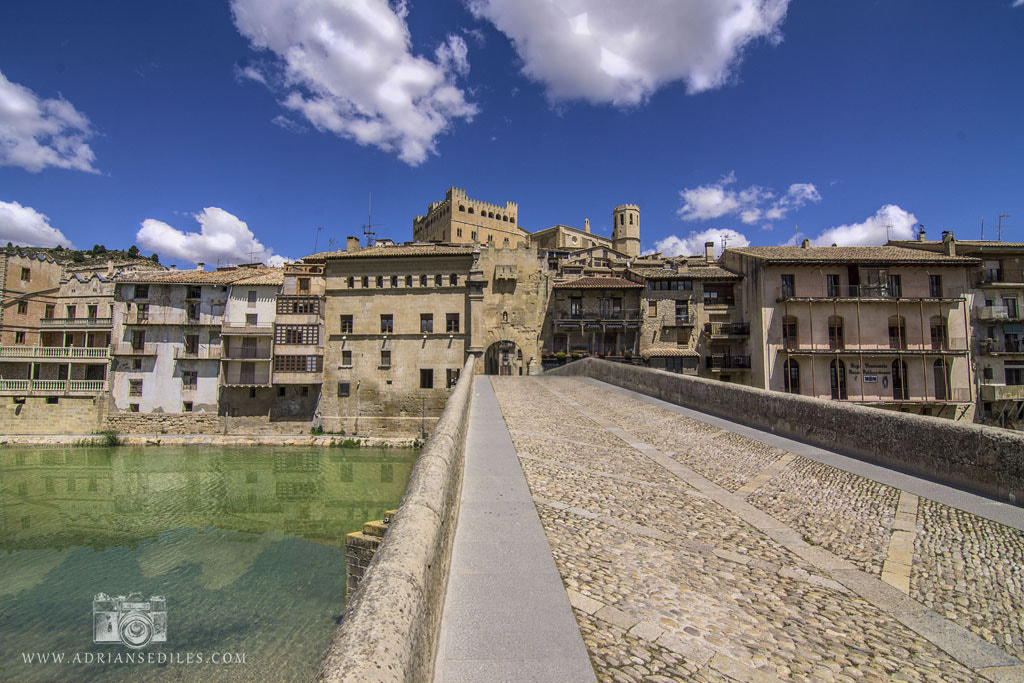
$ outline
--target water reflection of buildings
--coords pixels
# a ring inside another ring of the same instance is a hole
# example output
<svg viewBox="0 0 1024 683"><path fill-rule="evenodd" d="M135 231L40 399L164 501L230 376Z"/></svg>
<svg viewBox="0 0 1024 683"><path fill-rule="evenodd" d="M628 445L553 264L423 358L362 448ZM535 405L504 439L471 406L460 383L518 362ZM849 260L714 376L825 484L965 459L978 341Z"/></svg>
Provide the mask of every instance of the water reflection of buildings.
<svg viewBox="0 0 1024 683"><path fill-rule="evenodd" d="M212 527L246 533L282 532L321 544L341 546L346 533L359 529L365 520L379 517L399 502L416 456L412 450L285 450L278 452L185 449L125 450L77 449L18 451L0 461L0 549L130 546L170 529Z"/></svg>

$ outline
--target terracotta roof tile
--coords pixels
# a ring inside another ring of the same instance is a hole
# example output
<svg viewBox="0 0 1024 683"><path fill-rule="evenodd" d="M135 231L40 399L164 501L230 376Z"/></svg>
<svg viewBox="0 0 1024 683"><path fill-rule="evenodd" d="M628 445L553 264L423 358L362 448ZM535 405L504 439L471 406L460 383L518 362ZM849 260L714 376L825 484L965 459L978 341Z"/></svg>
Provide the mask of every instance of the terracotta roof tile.
<svg viewBox="0 0 1024 683"><path fill-rule="evenodd" d="M687 348L673 347L656 347L645 350L641 352L641 357L645 359L653 357L700 357L696 351Z"/></svg>
<svg viewBox="0 0 1024 683"><path fill-rule="evenodd" d="M943 263L951 265L975 265L979 260L968 257L952 257L933 252L894 246L865 246L819 247L774 246L776 247L749 247L731 248L726 251L736 253L771 262L847 262L870 263Z"/></svg>
<svg viewBox="0 0 1024 683"><path fill-rule="evenodd" d="M638 289L643 288L643 284L617 277L584 277L576 279L553 284L553 289L598 289L602 288L613 289L625 288Z"/></svg>
<svg viewBox="0 0 1024 683"><path fill-rule="evenodd" d="M150 271L125 274L115 278L116 282L148 283L157 284L230 284L238 280L260 276L277 271L281 273L281 269L264 268L260 269L250 268L240 268L227 270L205 271L194 270Z"/></svg>
<svg viewBox="0 0 1024 683"><path fill-rule="evenodd" d="M443 244L405 244L407 245L368 247L353 251L347 251L341 250L329 252L322 252L305 258L327 259L325 260L356 258L377 258L423 256L447 256L472 255L474 250L472 246L459 246Z"/></svg>

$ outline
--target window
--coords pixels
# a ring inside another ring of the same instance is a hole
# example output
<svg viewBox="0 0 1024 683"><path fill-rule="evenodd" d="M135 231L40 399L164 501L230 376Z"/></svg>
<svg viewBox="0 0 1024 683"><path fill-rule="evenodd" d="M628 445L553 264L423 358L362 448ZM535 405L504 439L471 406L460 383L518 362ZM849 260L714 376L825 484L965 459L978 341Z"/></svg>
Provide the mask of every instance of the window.
<svg viewBox="0 0 1024 683"><path fill-rule="evenodd" d="M322 372L322 365L323 357L312 355L308 356L304 355L275 355L274 360L274 372ZM345 363L344 351L343 353L342 365L346 364ZM348 364L351 365L351 355L349 355Z"/></svg>
<svg viewBox="0 0 1024 683"><path fill-rule="evenodd" d="M17 314L28 314L28 305L27 301L19 301L17 304Z"/></svg>
<svg viewBox="0 0 1024 683"><path fill-rule="evenodd" d="M905 362L900 360L894 360L891 367L893 398L896 400L907 400L909 397L909 392L907 370L907 366Z"/></svg>
<svg viewBox="0 0 1024 683"><path fill-rule="evenodd" d="M65 317L70 320L76 319L76 310L77 310L75 305L66 305L66 313Z"/></svg>
<svg viewBox="0 0 1024 683"><path fill-rule="evenodd" d="M648 301L648 315L652 317L657 315L657 301ZM652 282L648 284L653 284Z"/></svg>
<svg viewBox="0 0 1024 683"><path fill-rule="evenodd" d="M129 411L135 413L141 412L140 411L140 405L137 403L133 403L129 404Z"/></svg>
<svg viewBox="0 0 1024 683"><path fill-rule="evenodd" d="M201 286L194 285L192 286L188 286L186 296L186 298L191 299L201 299Z"/></svg>
<svg viewBox="0 0 1024 683"><path fill-rule="evenodd" d="M1015 320L1019 317L1018 313L1017 298L1004 298L1002 301L1003 305L1006 309L1008 319Z"/></svg>
<svg viewBox="0 0 1024 683"><path fill-rule="evenodd" d="M182 405L183 405L183 412L192 412L193 410L193 402L189 401L185 401Z"/></svg>
<svg viewBox="0 0 1024 683"><path fill-rule="evenodd" d="M688 346L690 338L690 331L684 328L682 329L678 329L676 333L676 341L677 345L684 346Z"/></svg>
<svg viewBox="0 0 1024 683"><path fill-rule="evenodd" d="M349 276L347 280L347 287L351 289L355 287L355 280L353 276Z"/></svg>
<svg viewBox="0 0 1024 683"><path fill-rule="evenodd" d="M433 333L433 314L420 314L420 333Z"/></svg>
<svg viewBox="0 0 1024 683"><path fill-rule="evenodd" d="M951 395L950 388L950 372L951 368L945 358L937 359L933 364L933 374L935 386L935 396L936 400L949 400Z"/></svg>
<svg viewBox="0 0 1024 683"><path fill-rule="evenodd" d="M443 286L443 276L440 274L436 274L434 277L434 285L435 287L439 287Z"/></svg>
<svg viewBox="0 0 1024 683"><path fill-rule="evenodd" d="M420 369L420 389L433 389L433 369Z"/></svg>
<svg viewBox="0 0 1024 683"><path fill-rule="evenodd" d="M941 298L943 294L941 278L941 275L929 275L929 296L935 298Z"/></svg>
<svg viewBox="0 0 1024 683"><path fill-rule="evenodd" d="M906 349L907 337L906 339L905 319L901 316L890 316L888 325L889 345L891 349Z"/></svg>
<svg viewBox="0 0 1024 683"><path fill-rule="evenodd" d="M258 314L246 314L245 321L246 326L258 326ZM188 317L191 319L198 319L198 307L194 308L190 305L188 313Z"/></svg>
<svg viewBox="0 0 1024 683"><path fill-rule="evenodd" d="M275 343L282 344L299 344L312 345L319 344L319 325L275 325Z"/></svg>
<svg viewBox="0 0 1024 683"><path fill-rule="evenodd" d="M385 368L391 368L391 350L384 349L380 351L380 367Z"/></svg>
<svg viewBox="0 0 1024 683"><path fill-rule="evenodd" d="M26 344L26 331L15 331L15 344Z"/></svg>
<svg viewBox="0 0 1024 683"><path fill-rule="evenodd" d="M446 333L459 333L460 327L460 313L446 313Z"/></svg>
<svg viewBox="0 0 1024 683"><path fill-rule="evenodd" d="M136 351L140 351L144 349L145 335L145 331L141 330L136 330L132 332L132 349Z"/></svg>
<svg viewBox="0 0 1024 683"><path fill-rule="evenodd" d="M931 348L934 350L946 350L948 347L948 341L946 321L940 316L933 316L930 320L930 332Z"/></svg>
<svg viewBox="0 0 1024 683"><path fill-rule="evenodd" d="M845 363L840 359L833 359L830 364L831 397L835 400L846 400L848 397L847 392Z"/></svg>
<svg viewBox="0 0 1024 683"><path fill-rule="evenodd" d="M419 286L422 287L427 287L428 282L427 277L428 276L424 274L420 276Z"/></svg>
<svg viewBox="0 0 1024 683"><path fill-rule="evenodd" d="M472 231L471 234L471 239L475 241L477 238L477 231Z"/></svg>
<svg viewBox="0 0 1024 683"><path fill-rule="evenodd" d="M785 391L789 393L800 394L800 371L798 362L793 359L787 359L784 364L784 375Z"/></svg>
<svg viewBox="0 0 1024 683"><path fill-rule="evenodd" d="M781 274L781 288L780 292L781 298L789 298L795 296L795 279L793 274Z"/></svg>
<svg viewBox="0 0 1024 683"><path fill-rule="evenodd" d="M837 297L841 296L840 291L840 276L837 274L826 274L826 288L828 297Z"/></svg>
<svg viewBox="0 0 1024 683"><path fill-rule="evenodd" d="M393 314L382 314L380 317L380 332L386 334L393 333L394 329L393 318Z"/></svg>
<svg viewBox="0 0 1024 683"><path fill-rule="evenodd" d="M582 298L578 297L572 297L570 300L570 317L574 319L578 319L582 318Z"/></svg>
<svg viewBox="0 0 1024 683"><path fill-rule="evenodd" d="M503 241L503 246L508 247L509 245L509 238L507 237L505 237Z"/></svg>
<svg viewBox="0 0 1024 683"><path fill-rule="evenodd" d="M130 379L129 382L129 397L141 397L142 395L143 380L139 379Z"/></svg>
<svg viewBox="0 0 1024 683"><path fill-rule="evenodd" d="M338 397L342 398L350 396L350 382L338 382Z"/></svg>
<svg viewBox="0 0 1024 683"><path fill-rule="evenodd" d="M397 288L399 285L399 277L396 275L392 275L390 278L390 286L393 288Z"/></svg>
<svg viewBox="0 0 1024 683"><path fill-rule="evenodd" d="M689 322L689 309L688 302L684 301L675 301L675 318L677 322Z"/></svg>
<svg viewBox="0 0 1024 683"><path fill-rule="evenodd" d="M460 369L456 368L450 368L446 370L446 388L451 388L456 385L459 379L460 375Z"/></svg>
<svg viewBox="0 0 1024 683"><path fill-rule="evenodd" d="M457 237L462 237L462 228L457 228Z"/></svg>
<svg viewBox="0 0 1024 683"><path fill-rule="evenodd" d="M844 331L843 318L840 316L829 316L828 323L829 347L832 350L841 350L845 348L844 339Z"/></svg>
<svg viewBox="0 0 1024 683"><path fill-rule="evenodd" d="M138 304L136 307L136 320L143 322L148 321L149 317L149 304Z"/></svg>
<svg viewBox="0 0 1024 683"><path fill-rule="evenodd" d="M98 316L98 305L87 305L87 317L91 319L96 319Z"/></svg>
<svg viewBox="0 0 1024 683"><path fill-rule="evenodd" d="M994 379L994 373L993 368L989 366L983 368L983 379L990 380Z"/></svg>
<svg viewBox="0 0 1024 683"><path fill-rule="evenodd" d="M134 285L134 299L148 299L149 287L148 285Z"/></svg>
<svg viewBox="0 0 1024 683"><path fill-rule="evenodd" d="M131 358L131 370L142 371L142 358Z"/></svg>
<svg viewBox="0 0 1024 683"><path fill-rule="evenodd" d="M306 277L297 279L299 293L303 294L307 294L310 290L310 278Z"/></svg>
<svg viewBox="0 0 1024 683"><path fill-rule="evenodd" d="M682 371L682 358L678 357L665 357L665 369L670 372L681 373Z"/></svg>
<svg viewBox="0 0 1024 683"><path fill-rule="evenodd" d="M887 286L888 296L896 298L902 297L901 275L895 274L889 274L887 281Z"/></svg>
<svg viewBox="0 0 1024 683"><path fill-rule="evenodd" d="M1016 386L1024 385L1024 367L1012 367L1008 366L1004 368L1005 385Z"/></svg>
<svg viewBox="0 0 1024 683"><path fill-rule="evenodd" d="M412 287L413 285L413 276L411 275L406 275L405 278L405 286L408 287Z"/></svg>
<svg viewBox="0 0 1024 683"><path fill-rule="evenodd" d="M782 319L782 341L784 348L791 349L798 347L798 325L797 318L793 316L784 316Z"/></svg>
<svg viewBox="0 0 1024 683"><path fill-rule="evenodd" d="M340 315L340 334L352 334L354 329L353 316L351 315Z"/></svg>
<svg viewBox="0 0 1024 683"><path fill-rule="evenodd" d="M278 396L281 397L285 397L286 395L286 387L281 385L278 389Z"/></svg>
<svg viewBox="0 0 1024 683"><path fill-rule="evenodd" d="M184 338L185 352L189 354L197 354L198 350L199 338L198 334L186 334Z"/></svg>
<svg viewBox="0 0 1024 683"><path fill-rule="evenodd" d="M377 277L376 275L376 282L375 284L377 288L383 288L384 284L384 279L382 275L378 275Z"/></svg>
<svg viewBox="0 0 1024 683"><path fill-rule="evenodd" d="M29 268L21 268L21 281L25 282L29 282L31 279L31 272Z"/></svg>
<svg viewBox="0 0 1024 683"><path fill-rule="evenodd" d="M352 350L342 350L341 359L341 365L344 367L352 367L353 363Z"/></svg>
<svg viewBox="0 0 1024 683"><path fill-rule="evenodd" d="M456 274L451 274L449 277L449 285L452 286L458 286L459 276Z"/></svg>
<svg viewBox="0 0 1024 683"><path fill-rule="evenodd" d="M55 315L55 304L46 304L45 308L44 317L46 319L53 319Z"/></svg>

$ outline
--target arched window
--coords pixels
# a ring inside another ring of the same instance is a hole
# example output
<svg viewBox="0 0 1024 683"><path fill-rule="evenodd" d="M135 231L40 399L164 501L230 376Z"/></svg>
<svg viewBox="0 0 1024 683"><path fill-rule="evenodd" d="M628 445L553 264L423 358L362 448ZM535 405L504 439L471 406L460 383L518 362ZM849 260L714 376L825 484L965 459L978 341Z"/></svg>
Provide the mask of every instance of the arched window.
<svg viewBox="0 0 1024 683"><path fill-rule="evenodd" d="M909 391L907 371L907 366L905 362L901 360L894 360L891 367L893 398L896 400L907 400L909 397Z"/></svg>
<svg viewBox="0 0 1024 683"><path fill-rule="evenodd" d="M631 213L629 216L629 224L632 225L633 225L633 216Z"/></svg>
<svg viewBox="0 0 1024 683"><path fill-rule="evenodd" d="M946 320L941 316L936 315L931 318L930 323L930 328L931 348L935 350L948 350L948 330Z"/></svg>
<svg viewBox="0 0 1024 683"><path fill-rule="evenodd" d="M907 342L905 320L902 316L893 315L889 317L888 325L888 329L890 348L895 349L907 349Z"/></svg>
<svg viewBox="0 0 1024 683"><path fill-rule="evenodd" d="M449 278L449 282L450 286L457 286L458 284L458 275L456 274L451 274Z"/></svg>
<svg viewBox="0 0 1024 683"><path fill-rule="evenodd" d="M798 327L797 318L793 316L784 316L782 319L782 339L784 348L798 348Z"/></svg>
<svg viewBox="0 0 1024 683"><path fill-rule="evenodd" d="M471 214L475 213L474 212L474 209L471 205L468 209L468 213Z"/></svg>
<svg viewBox="0 0 1024 683"><path fill-rule="evenodd" d="M515 223L515 217L514 215L510 217L510 222Z"/></svg>
<svg viewBox="0 0 1024 683"><path fill-rule="evenodd" d="M494 213L492 212L488 212L487 217L493 219L494 217Z"/></svg>
<svg viewBox="0 0 1024 683"><path fill-rule="evenodd" d="M382 275L378 275L376 278L376 287L379 288L383 288L384 284L384 279Z"/></svg>
<svg viewBox="0 0 1024 683"><path fill-rule="evenodd" d="M406 275L405 278L405 286L408 287L412 287L413 283L413 276L411 275Z"/></svg>
<svg viewBox="0 0 1024 683"><path fill-rule="evenodd" d="M625 215L624 214L620 214L620 225L624 225L625 217Z"/></svg>
<svg viewBox="0 0 1024 683"><path fill-rule="evenodd" d="M502 314L502 322L508 322L508 315L507 311L503 311Z"/></svg>
<svg viewBox="0 0 1024 683"><path fill-rule="evenodd" d="M509 238L507 237L505 237L503 241L503 246L508 247L509 245Z"/></svg>
<svg viewBox="0 0 1024 683"><path fill-rule="evenodd" d="M461 212L465 212L466 210L465 206L464 205L460 205L459 207L459 211Z"/></svg>
<svg viewBox="0 0 1024 683"><path fill-rule="evenodd" d="M427 287L428 282L427 279L427 275L423 274L420 277L419 286L422 287Z"/></svg>
<svg viewBox="0 0 1024 683"><path fill-rule="evenodd" d="M945 358L934 360L933 369L935 388L935 396L936 400L949 400L951 396L950 385L950 372L951 368Z"/></svg>
<svg viewBox="0 0 1024 683"><path fill-rule="evenodd" d="M841 350L845 348L844 339L843 318L840 316L829 316L828 323L829 348L833 350Z"/></svg>
<svg viewBox="0 0 1024 683"><path fill-rule="evenodd" d="M369 287L369 277L367 276L363 276L362 279L361 283L361 287L365 289Z"/></svg>
<svg viewBox="0 0 1024 683"><path fill-rule="evenodd" d="M347 284L348 288L354 288L355 286L355 280L353 276L349 276L348 279Z"/></svg>
<svg viewBox="0 0 1024 683"><path fill-rule="evenodd" d="M434 278L434 286L439 287L443 286L443 278L441 274L436 274Z"/></svg>
<svg viewBox="0 0 1024 683"><path fill-rule="evenodd" d="M784 364L784 370L785 390L789 393L800 394L800 371L798 362L793 359L787 359Z"/></svg>
<svg viewBox="0 0 1024 683"><path fill-rule="evenodd" d="M848 399L846 381L846 371L844 362L839 359L833 359L830 364L831 398L838 400L844 400Z"/></svg>
<svg viewBox="0 0 1024 683"><path fill-rule="evenodd" d="M503 215L502 218L502 219L504 222L508 222L508 218L507 215Z"/></svg>

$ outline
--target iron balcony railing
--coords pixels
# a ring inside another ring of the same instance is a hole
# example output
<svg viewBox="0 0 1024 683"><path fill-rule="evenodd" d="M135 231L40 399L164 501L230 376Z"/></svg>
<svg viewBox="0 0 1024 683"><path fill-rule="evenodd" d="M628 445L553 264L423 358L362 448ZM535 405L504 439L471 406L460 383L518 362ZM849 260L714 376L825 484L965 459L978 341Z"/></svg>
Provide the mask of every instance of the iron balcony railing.
<svg viewBox="0 0 1024 683"><path fill-rule="evenodd" d="M104 360L109 358L109 347L40 347L18 346L1 346L0 351L0 358L52 359L87 359Z"/></svg>
<svg viewBox="0 0 1024 683"><path fill-rule="evenodd" d="M735 305L735 298L732 296L711 296L705 295L703 298L703 302L704 306L713 306L718 305L731 306Z"/></svg>
<svg viewBox="0 0 1024 683"><path fill-rule="evenodd" d="M57 395L62 394L94 394L106 391L107 384L106 380L41 380L19 379L0 379L0 392L30 395L37 394Z"/></svg>
<svg viewBox="0 0 1024 683"><path fill-rule="evenodd" d="M980 342L981 352L985 354L1002 353L1024 353L1024 340L1016 339L1005 339L1001 340L985 339Z"/></svg>
<svg viewBox="0 0 1024 683"><path fill-rule="evenodd" d="M112 326L112 318L107 317L103 318L95 317L79 318L44 318L40 320L41 327L46 328L108 328Z"/></svg>
<svg viewBox="0 0 1024 683"><path fill-rule="evenodd" d="M787 339L775 340L769 343L779 344L788 352L819 352L823 353L838 352L851 353L866 352L877 353L884 352L901 353L964 352L968 351L968 342L966 338L958 337L943 339L930 339L926 338L923 344L919 341L913 344L908 340L894 337L882 342L872 341L829 340L823 343L815 344Z"/></svg>
<svg viewBox="0 0 1024 683"><path fill-rule="evenodd" d="M924 285L914 286L892 285L884 283L869 285L838 285L798 283L795 287L779 286L777 290L777 300L802 299L896 300L901 299L956 299L963 298L966 290L961 287L947 287Z"/></svg>
<svg viewBox="0 0 1024 683"><path fill-rule="evenodd" d="M708 322L706 328L710 336L749 336L750 332L750 328L749 323L720 323Z"/></svg>
<svg viewBox="0 0 1024 683"><path fill-rule="evenodd" d="M751 365L751 358L749 355L743 356L721 355L710 355L705 358L706 367L709 369L750 369Z"/></svg>
<svg viewBox="0 0 1024 683"><path fill-rule="evenodd" d="M251 348L226 346L223 350L222 355L222 360L271 360L272 356L272 350L269 346L264 348Z"/></svg>
<svg viewBox="0 0 1024 683"><path fill-rule="evenodd" d="M565 320L640 320L642 316L642 309L606 309L604 310L589 310L577 312L565 311L560 311L558 315L558 319Z"/></svg>

